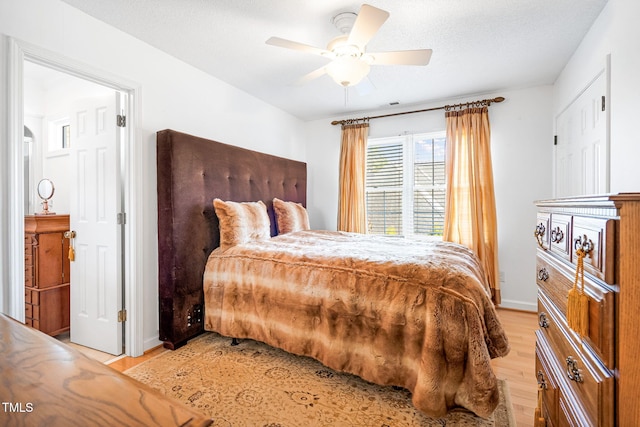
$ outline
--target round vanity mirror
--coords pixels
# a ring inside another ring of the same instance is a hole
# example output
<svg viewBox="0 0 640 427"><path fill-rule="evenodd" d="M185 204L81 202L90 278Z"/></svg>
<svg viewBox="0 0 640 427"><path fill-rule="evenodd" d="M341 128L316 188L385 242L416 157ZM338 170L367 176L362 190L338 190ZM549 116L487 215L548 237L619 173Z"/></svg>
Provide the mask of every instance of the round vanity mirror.
<svg viewBox="0 0 640 427"><path fill-rule="evenodd" d="M55 189L52 181L48 179L42 179L39 183L37 189L40 198L44 200L49 200L53 196Z"/></svg>
<svg viewBox="0 0 640 427"><path fill-rule="evenodd" d="M42 204L43 206L43 210L40 214L55 214L49 211L49 201L52 197L54 193L55 189L52 181L48 179L43 179L38 183L37 190L39 197L43 200Z"/></svg>

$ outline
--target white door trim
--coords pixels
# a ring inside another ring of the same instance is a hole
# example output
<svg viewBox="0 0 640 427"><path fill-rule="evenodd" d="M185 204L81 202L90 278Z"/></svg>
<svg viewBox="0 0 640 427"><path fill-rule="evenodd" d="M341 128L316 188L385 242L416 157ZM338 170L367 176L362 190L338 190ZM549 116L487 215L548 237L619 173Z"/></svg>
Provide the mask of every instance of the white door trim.
<svg viewBox="0 0 640 427"><path fill-rule="evenodd" d="M138 136L137 125L140 109L140 85L122 78L36 46L7 36L7 61L8 65L7 88L8 103L6 115L7 125L7 157L3 164L8 172L6 191L10 202L7 207L8 221L2 225L8 236L8 281L4 284L10 288L2 291L6 301L2 301L6 314L24 322L24 219L23 198L23 169L22 146L14 142L22 139L24 122L23 87L23 61L26 60L76 76L128 94L128 111L126 133L126 146L123 150L124 173L123 180L123 192L126 220L123 251L124 285L123 303L127 313L124 334L126 354L135 357L144 353L143 323L143 269L137 267L143 264L143 245L136 242L143 242L142 229L142 153L141 140Z"/></svg>

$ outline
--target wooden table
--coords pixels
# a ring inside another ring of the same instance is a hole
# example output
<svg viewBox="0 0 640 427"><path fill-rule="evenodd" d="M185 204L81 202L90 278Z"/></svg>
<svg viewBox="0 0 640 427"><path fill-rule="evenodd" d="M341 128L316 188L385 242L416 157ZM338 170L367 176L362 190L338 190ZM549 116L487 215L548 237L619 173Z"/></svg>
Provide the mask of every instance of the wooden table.
<svg viewBox="0 0 640 427"><path fill-rule="evenodd" d="M209 426L213 421L183 405L87 356L41 332L26 326L0 313L0 423L5 426Z"/></svg>

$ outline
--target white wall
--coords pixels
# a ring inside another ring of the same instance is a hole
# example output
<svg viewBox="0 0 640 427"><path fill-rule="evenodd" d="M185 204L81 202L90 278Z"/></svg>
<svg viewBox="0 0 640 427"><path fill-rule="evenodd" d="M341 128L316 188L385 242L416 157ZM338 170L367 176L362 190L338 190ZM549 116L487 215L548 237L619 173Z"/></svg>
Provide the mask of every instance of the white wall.
<svg viewBox="0 0 640 427"><path fill-rule="evenodd" d="M507 99L501 104L492 104L489 110L492 134L492 153L498 222L499 254L500 271L504 272L505 281L502 285L502 305L506 307L536 311L535 246L532 233L535 226L536 211L533 201L551 197L551 165L553 141L552 124L552 86L544 86L520 90L504 91L493 94L473 95L468 98L448 100L433 104L417 105L401 109L376 112L376 114L423 109L465 101L503 96ZM332 118L307 123L307 144L309 191L308 207L312 228L337 229L338 169L340 145L340 127L330 125ZM445 130L444 110L371 120L369 137L379 137Z"/></svg>
<svg viewBox="0 0 640 427"><path fill-rule="evenodd" d="M57 0L1 0L0 5L0 35L12 37L118 77L136 83L140 91L138 125L135 142L142 145L142 170L138 171L143 181L141 203L143 221L142 258L142 283L133 284L144 288L143 316L145 348L156 345L158 332L156 173L155 160L155 133L159 130L169 128L240 146L302 161L306 160L303 125L298 119L218 80ZM0 143L0 181L7 183L10 170L4 119L6 112L4 104L0 108L3 128ZM5 267L11 258L7 244L3 243L1 257L2 262L3 308L7 302L6 286L9 282ZM0 241L5 241L9 229L8 204L1 203ZM0 78L6 69L7 48L4 39L0 52L2 59ZM8 188L5 183L0 188L0 200L7 200Z"/></svg>
<svg viewBox="0 0 640 427"><path fill-rule="evenodd" d="M587 85L590 79L602 66L608 55L610 55L611 71L611 90L609 102L611 119L610 126L610 191L614 193L621 192L640 192L640 171L638 167L640 156L640 134L637 129L637 123L640 112L640 28L637 21L640 16L640 3L636 0L610 0L602 12L557 80L554 86L554 118L575 98L576 92Z"/></svg>
<svg viewBox="0 0 640 427"><path fill-rule="evenodd" d="M33 114L27 114L25 111L24 121L24 125L32 132L34 136L31 144L29 158L29 182L24 184L29 189L29 205L25 209L25 214L32 214L42 209L41 200L37 194L37 184L42 178L42 160L41 149L43 138L43 131L42 127L43 119L41 115Z"/></svg>

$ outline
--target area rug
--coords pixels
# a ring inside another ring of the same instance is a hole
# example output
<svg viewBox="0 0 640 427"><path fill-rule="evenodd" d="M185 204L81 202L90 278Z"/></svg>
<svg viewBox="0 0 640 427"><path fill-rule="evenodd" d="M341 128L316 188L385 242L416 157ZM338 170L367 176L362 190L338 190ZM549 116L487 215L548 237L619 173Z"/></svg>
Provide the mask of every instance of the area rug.
<svg viewBox="0 0 640 427"><path fill-rule="evenodd" d="M297 356L252 340L241 340L239 346L230 346L231 339L213 333L205 333L177 350L165 352L141 364L127 370L125 374L211 417L216 427L261 426L265 427L324 426L398 427L403 426L447 426L500 427L515 426L507 383L500 380L500 405L489 419L483 419L464 409L451 410L445 418L429 418L414 408L407 390L376 385L349 374L334 371L310 358Z"/></svg>

